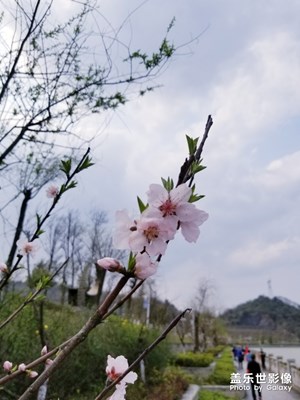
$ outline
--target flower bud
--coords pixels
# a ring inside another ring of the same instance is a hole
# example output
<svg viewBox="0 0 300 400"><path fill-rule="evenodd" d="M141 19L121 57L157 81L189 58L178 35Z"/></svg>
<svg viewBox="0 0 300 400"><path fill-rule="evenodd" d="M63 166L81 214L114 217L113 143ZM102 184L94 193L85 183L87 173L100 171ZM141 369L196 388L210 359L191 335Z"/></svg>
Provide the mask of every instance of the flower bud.
<svg viewBox="0 0 300 400"><path fill-rule="evenodd" d="M23 371L23 373L26 369L26 365L23 363L22 363L18 366L18 370L21 371Z"/></svg>
<svg viewBox="0 0 300 400"><path fill-rule="evenodd" d="M5 273L9 272L8 271L8 268L6 264L4 263L0 263L0 272Z"/></svg>
<svg viewBox="0 0 300 400"><path fill-rule="evenodd" d="M8 372L11 371L11 370L13 366L13 364L9 361L5 361L3 364L3 369Z"/></svg>
<svg viewBox="0 0 300 400"><path fill-rule="evenodd" d="M26 371L28 372L28 376L33 379L37 377L38 376L38 372L29 370L30 371Z"/></svg>
<svg viewBox="0 0 300 400"><path fill-rule="evenodd" d="M111 272L115 272L120 270L122 267L118 260L115 259L110 257L104 257L106 258L99 259L96 264L100 267Z"/></svg>

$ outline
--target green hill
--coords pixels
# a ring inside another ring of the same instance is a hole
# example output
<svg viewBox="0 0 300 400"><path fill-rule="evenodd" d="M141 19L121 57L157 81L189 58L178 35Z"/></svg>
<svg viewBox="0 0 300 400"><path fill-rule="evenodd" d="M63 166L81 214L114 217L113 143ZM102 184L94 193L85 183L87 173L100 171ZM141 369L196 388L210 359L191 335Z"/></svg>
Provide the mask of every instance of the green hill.
<svg viewBox="0 0 300 400"><path fill-rule="evenodd" d="M266 343L300 343L300 306L286 299L277 297L271 298L260 295L257 299L244 303L232 309L226 311L221 316L225 323L233 340L249 340L253 342Z"/></svg>

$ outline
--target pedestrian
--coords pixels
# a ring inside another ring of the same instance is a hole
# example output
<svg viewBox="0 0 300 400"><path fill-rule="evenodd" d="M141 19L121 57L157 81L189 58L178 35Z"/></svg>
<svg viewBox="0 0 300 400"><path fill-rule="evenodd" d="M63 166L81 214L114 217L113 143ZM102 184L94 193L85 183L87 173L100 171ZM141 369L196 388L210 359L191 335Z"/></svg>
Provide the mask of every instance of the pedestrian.
<svg viewBox="0 0 300 400"><path fill-rule="evenodd" d="M261 370L260 365L255 359L255 354L251 354L251 362L250 360L247 366L247 372L251 374L251 378L250 381L252 394L253 400L256 400L256 393L258 394L259 400L261 400L262 399L261 386L258 382L258 375L262 374L261 373Z"/></svg>
<svg viewBox="0 0 300 400"><path fill-rule="evenodd" d="M266 370L265 360L266 358L266 354L263 350L262 347L260 351L260 355L261 365L263 370Z"/></svg>
<svg viewBox="0 0 300 400"><path fill-rule="evenodd" d="M238 365L238 369L241 370L243 369L244 353L242 348L240 347L238 347L236 354L237 355Z"/></svg>

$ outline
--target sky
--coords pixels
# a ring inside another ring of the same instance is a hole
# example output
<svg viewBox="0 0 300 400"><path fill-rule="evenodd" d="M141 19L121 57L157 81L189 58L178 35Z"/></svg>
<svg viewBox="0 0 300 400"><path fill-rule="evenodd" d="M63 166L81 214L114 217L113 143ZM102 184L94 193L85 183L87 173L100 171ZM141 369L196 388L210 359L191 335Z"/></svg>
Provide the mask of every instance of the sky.
<svg viewBox="0 0 300 400"><path fill-rule="evenodd" d="M152 83L160 86L140 99L130 93L131 102L115 111L85 119L77 128L79 133L92 132L98 135L92 144L92 155L96 164L82 176L76 195L72 194L72 206L80 210L95 206L106 211L113 222L114 211L125 208L137 215L136 195L145 200L150 183L160 183L160 178L169 176L176 180L181 165L187 154L185 135L202 137L207 117L211 113L214 123L203 151L203 164L208 167L195 178L198 191L206 197L197 203L197 207L209 213L209 218L201 227L201 234L196 244L186 243L180 234L170 244L155 277L157 292L162 299L166 298L180 308L189 307L197 293L197 288L203 279L209 279L215 287L213 304L219 312L262 295L284 296L300 304L299 277L300 243L300 139L299 135L300 113L300 2L296 0L186 0L157 0L141 1L101 0L100 5L101 13L116 27L120 26L119 37L133 49L156 50L171 20L175 16L175 23L168 37L179 48L174 58ZM66 2L61 11L67 14L74 4ZM104 22L99 13L99 25Z"/></svg>
<svg viewBox="0 0 300 400"><path fill-rule="evenodd" d="M94 153L96 164L82 184L82 190L89 195L88 203L102 206L112 216L117 209L127 208L133 214L137 213L136 195L145 200L149 183L160 183L160 178L169 176L175 179L186 154L185 134L202 137L207 116L211 113L214 123L203 153L204 163L207 167L196 179L198 192L206 196L196 206L209 213L209 218L201 227L201 236L196 244L188 244L179 235L171 242L155 279L159 295L170 300L179 307L190 306L201 280L208 279L214 284L214 306L221 311L262 295L283 296L299 303L300 217L299 209L300 193L300 140L299 133L300 111L300 30L299 25L300 3L296 1L263 1L258 0L232 1L210 1L148 0L132 15L121 33L125 38L129 28L132 48L156 48L172 18L177 19L169 37L177 45L183 44L198 36L197 40L180 48L179 53L155 81L162 86L142 98L133 100L114 114L99 135ZM103 13L117 26L139 2L103 1ZM97 116L91 123L93 128L97 122Z"/></svg>

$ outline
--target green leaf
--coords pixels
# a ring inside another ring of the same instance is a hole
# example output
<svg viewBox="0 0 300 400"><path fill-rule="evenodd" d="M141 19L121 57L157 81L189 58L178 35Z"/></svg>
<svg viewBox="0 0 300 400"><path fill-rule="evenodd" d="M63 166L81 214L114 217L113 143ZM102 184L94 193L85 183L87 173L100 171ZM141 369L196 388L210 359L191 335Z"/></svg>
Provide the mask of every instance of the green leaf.
<svg viewBox="0 0 300 400"><path fill-rule="evenodd" d="M189 199L189 202L192 203L197 201L203 198L204 197L206 196L204 195L202 195L192 194Z"/></svg>
<svg viewBox="0 0 300 400"><path fill-rule="evenodd" d="M127 268L129 272L132 272L134 270L136 262L135 255L131 252L130 251L128 262L128 266Z"/></svg>
<svg viewBox="0 0 300 400"><path fill-rule="evenodd" d="M95 164L91 161L91 158L87 155L86 157L81 164L78 169L78 171L81 171L90 167Z"/></svg>
<svg viewBox="0 0 300 400"><path fill-rule="evenodd" d="M199 162L194 162L191 167L191 171L194 175L195 174L205 169L207 167L205 166L204 166L198 163Z"/></svg>
<svg viewBox="0 0 300 400"><path fill-rule="evenodd" d="M148 204L144 204L142 200L141 200L139 196L137 196L138 205L139 207L140 213L143 213L144 210L148 208Z"/></svg>
<svg viewBox="0 0 300 400"><path fill-rule="evenodd" d="M69 177L72 165L72 160L70 159L66 160L61 160L61 164L60 169L62 171L66 174L67 177Z"/></svg>
<svg viewBox="0 0 300 400"><path fill-rule="evenodd" d="M200 138L196 138L194 139L187 135L186 136L187 141L188 145L189 153L190 156L195 154L196 153L198 140Z"/></svg>
<svg viewBox="0 0 300 400"><path fill-rule="evenodd" d="M37 231L36 235L38 236L42 235L45 231L41 229Z"/></svg>
<svg viewBox="0 0 300 400"><path fill-rule="evenodd" d="M41 221L41 216L37 213L36 212L37 225L39 228Z"/></svg>
<svg viewBox="0 0 300 400"><path fill-rule="evenodd" d="M61 195L62 194L68 190L76 187L77 186L77 182L74 180L72 181L68 184L69 185L63 184L61 185L60 192L59 194Z"/></svg>
<svg viewBox="0 0 300 400"><path fill-rule="evenodd" d="M166 180L163 178L161 178L164 188L169 192L174 188L174 183L173 181L169 176L167 180Z"/></svg>

